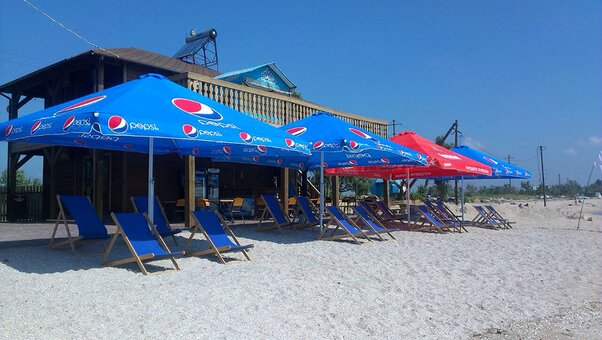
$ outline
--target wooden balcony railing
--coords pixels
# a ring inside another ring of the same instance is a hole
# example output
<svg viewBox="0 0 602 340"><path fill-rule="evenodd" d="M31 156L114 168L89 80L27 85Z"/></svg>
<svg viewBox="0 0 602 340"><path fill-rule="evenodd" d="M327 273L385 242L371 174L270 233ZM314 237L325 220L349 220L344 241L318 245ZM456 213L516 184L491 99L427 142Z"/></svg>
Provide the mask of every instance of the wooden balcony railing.
<svg viewBox="0 0 602 340"><path fill-rule="evenodd" d="M387 121L365 117L339 111L300 99L277 93L260 90L193 73L184 73L170 77L173 81L191 90L201 94L257 119L275 126L280 126L306 117L318 111L330 112L345 121L382 137L387 137Z"/></svg>

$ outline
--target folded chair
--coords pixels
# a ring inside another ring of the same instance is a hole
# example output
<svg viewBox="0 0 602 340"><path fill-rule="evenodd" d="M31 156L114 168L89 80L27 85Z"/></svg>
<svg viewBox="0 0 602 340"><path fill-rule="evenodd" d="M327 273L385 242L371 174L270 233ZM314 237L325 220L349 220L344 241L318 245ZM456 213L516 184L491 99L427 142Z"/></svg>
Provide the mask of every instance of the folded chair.
<svg viewBox="0 0 602 340"><path fill-rule="evenodd" d="M493 206L489 205L485 206L485 207L490 213L490 215L494 217L499 221L505 224L505 226L509 229L513 229L512 224L514 224L517 222L512 222L505 218L498 212L494 208Z"/></svg>
<svg viewBox="0 0 602 340"><path fill-rule="evenodd" d="M507 228L504 222L499 221L493 218L489 214L482 206L475 205L474 207L477 212L477 214L472 221L475 226L493 229Z"/></svg>
<svg viewBox="0 0 602 340"><path fill-rule="evenodd" d="M450 211L447 207L443 206L436 205L432 202L428 200L424 200L424 205L430 210L432 214L445 224L451 225L455 225L459 227L460 231L469 232L464 226L469 225L472 223L469 221L462 221Z"/></svg>
<svg viewBox="0 0 602 340"><path fill-rule="evenodd" d="M356 244L362 244L357 238L366 238L369 242L373 242L365 232L364 232L349 218L345 216L337 206L327 206L326 210L330 218L325 222L322 231L318 237L318 239L325 240L334 240L344 238L351 238ZM332 231L329 225L334 224L336 227ZM336 234L339 229L344 232ZM327 237L327 232L330 230L330 234Z"/></svg>
<svg viewBox="0 0 602 340"><path fill-rule="evenodd" d="M313 226L319 224L319 217L314 214L311 202L307 197L303 196L296 196L296 205L297 209L295 209L295 219L300 220L301 214L305 220L303 225L308 226Z"/></svg>
<svg viewBox="0 0 602 340"><path fill-rule="evenodd" d="M283 226L292 226L293 223L290 220L283 212L283 210L280 204L275 196L266 194L261 196L265 204L266 208L264 209L259 221L259 225L257 230L270 230L277 229L281 231ZM274 223L270 225L266 226L262 226L263 221L267 220L268 214L272 217Z"/></svg>
<svg viewBox="0 0 602 340"><path fill-rule="evenodd" d="M387 233L391 239L395 240L395 237L391 233L389 229L385 227L382 223L375 218L367 211L361 206L356 206L352 208L358 217L356 222L361 222L365 227L372 231L367 235L373 235L371 234L377 235L380 240L384 240L382 234ZM360 223L355 223L358 225Z"/></svg>
<svg viewBox="0 0 602 340"><path fill-rule="evenodd" d="M359 205L382 224L387 226L390 229L400 229L406 225L399 217L395 217L387 218L384 214L380 214L371 206L369 202L363 201L359 201Z"/></svg>
<svg viewBox="0 0 602 340"><path fill-rule="evenodd" d="M144 265L145 262L167 258L171 260L176 270L180 270L179 266L174 256L182 255L182 252L171 252L146 215L137 213L111 213L112 218L118 228L111 240L108 247L105 252L102 261L105 266L115 266L135 262L139 267L143 274L149 274ZM126 244L132 256L126 258L114 260L108 260L109 255L113 247L120 235Z"/></svg>
<svg viewBox="0 0 602 340"><path fill-rule="evenodd" d="M72 250L75 251L75 243L86 240L104 240L110 237L105 226L102 221L98 218L89 198L85 196L79 196L57 195L56 197L58 202L59 212L52 235L50 240L49 247L53 248L62 246L69 244ZM55 238L60 222L64 224L68 239L67 240L55 243ZM71 236L71 234L66 216L67 211L77 225L79 236L75 238Z"/></svg>
<svg viewBox="0 0 602 340"><path fill-rule="evenodd" d="M171 228L167 218L164 210L157 197L155 195L153 213L153 221L156 228L159 233L162 237L166 237L171 236L173 239L175 244L178 245L175 235L181 232L183 230L176 228ZM132 196L131 201L137 213L143 213L148 214L148 198L145 196Z"/></svg>
<svg viewBox="0 0 602 340"><path fill-rule="evenodd" d="M241 245L237 238L228 226L222 222L214 210L202 210L193 212L193 215L197 222L193 228L190 236L184 246L183 250L187 256L197 256L209 254L216 254L221 263L226 264L234 261L226 262L222 255L224 252L241 251L246 260L251 261L246 249L252 248L254 244L245 245ZM201 231L209 244L210 249L195 251L187 251L188 248L195 235L195 234ZM230 235L226 235L226 229Z"/></svg>
<svg viewBox="0 0 602 340"><path fill-rule="evenodd" d="M456 231L460 232L460 225L452 223L447 224L442 221L432 214L429 210L426 205L421 205L417 207L423 218L423 223L417 227L420 229L428 229L435 230L442 233L446 231Z"/></svg>

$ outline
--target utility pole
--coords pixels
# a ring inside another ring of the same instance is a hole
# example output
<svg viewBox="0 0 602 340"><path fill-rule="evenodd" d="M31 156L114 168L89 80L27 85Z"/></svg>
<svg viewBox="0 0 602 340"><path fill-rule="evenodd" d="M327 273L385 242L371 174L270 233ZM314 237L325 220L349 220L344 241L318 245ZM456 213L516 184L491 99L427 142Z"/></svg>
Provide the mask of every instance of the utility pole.
<svg viewBox="0 0 602 340"><path fill-rule="evenodd" d="M511 182L511 178L507 179L509 180L509 192L511 192L511 187L512 189ZM511 164L511 156L509 155L508 154L507 159L509 164Z"/></svg>
<svg viewBox="0 0 602 340"><path fill-rule="evenodd" d="M541 167L542 185L543 197L544 203L544 207L546 207L546 192L545 179L544 164L543 155L543 151L545 148L545 146L540 146L542 145L538 146L538 147L540 154Z"/></svg>
<svg viewBox="0 0 602 340"><path fill-rule="evenodd" d="M394 119L392 122L392 126L393 136L397 135L396 134L396 122Z"/></svg>
<svg viewBox="0 0 602 340"><path fill-rule="evenodd" d="M561 176L562 175L558 174L558 183L559 187L561 184Z"/></svg>

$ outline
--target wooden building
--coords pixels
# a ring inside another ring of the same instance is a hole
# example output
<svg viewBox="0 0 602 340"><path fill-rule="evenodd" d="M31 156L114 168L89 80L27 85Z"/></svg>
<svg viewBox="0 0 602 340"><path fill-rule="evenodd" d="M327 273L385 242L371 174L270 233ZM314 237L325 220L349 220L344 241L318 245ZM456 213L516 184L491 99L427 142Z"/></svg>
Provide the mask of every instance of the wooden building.
<svg viewBox="0 0 602 340"><path fill-rule="evenodd" d="M45 108L120 84L147 73L158 73L168 77L175 82L264 122L277 126L306 117L317 111L328 111L351 123L381 136L387 136L387 122L338 111L281 93L259 89L214 78L219 72L205 67L155 53L134 48L118 48L114 49L94 49L56 63L0 86L0 93L9 99L8 112L9 120L18 117L20 109L33 98L43 98ZM14 142L9 144L7 201L9 220L15 220L13 205L15 194L16 170L34 156L43 156L44 218L56 217L55 194L90 195L99 214L106 217L110 211L131 211L129 197L133 195L145 195L147 188L147 155L143 154L41 145ZM155 159L156 194L164 201L172 203L185 197L187 211L194 208L195 188L194 183L210 173L219 172L219 198L229 198L240 196L252 198L264 192L279 192L281 199L285 200L302 178L299 173L285 169L228 163L214 163L208 158L181 157L177 155L157 155Z"/></svg>

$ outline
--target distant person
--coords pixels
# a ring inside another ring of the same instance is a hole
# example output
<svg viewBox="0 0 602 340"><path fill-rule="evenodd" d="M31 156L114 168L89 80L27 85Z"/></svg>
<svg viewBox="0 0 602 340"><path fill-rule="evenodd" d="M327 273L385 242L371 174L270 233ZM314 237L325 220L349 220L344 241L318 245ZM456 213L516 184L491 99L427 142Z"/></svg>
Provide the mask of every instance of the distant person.
<svg viewBox="0 0 602 340"><path fill-rule="evenodd" d="M523 207L522 202L521 204L520 202L518 206L521 210Z"/></svg>

